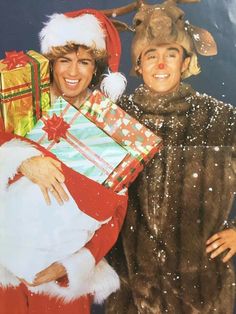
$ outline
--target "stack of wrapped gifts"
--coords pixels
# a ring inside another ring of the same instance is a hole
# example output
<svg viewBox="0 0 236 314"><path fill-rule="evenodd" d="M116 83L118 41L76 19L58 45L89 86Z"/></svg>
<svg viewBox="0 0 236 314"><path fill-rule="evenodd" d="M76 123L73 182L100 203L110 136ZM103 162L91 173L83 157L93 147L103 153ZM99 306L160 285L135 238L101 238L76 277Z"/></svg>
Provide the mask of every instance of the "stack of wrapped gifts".
<svg viewBox="0 0 236 314"><path fill-rule="evenodd" d="M60 97L57 100L47 112L46 116L39 120L36 125L27 137L43 146L54 154L64 163L75 170L117 192L128 186L137 176L144 166L160 149L162 145L161 139L115 104L96 90L91 95L77 110Z"/></svg>

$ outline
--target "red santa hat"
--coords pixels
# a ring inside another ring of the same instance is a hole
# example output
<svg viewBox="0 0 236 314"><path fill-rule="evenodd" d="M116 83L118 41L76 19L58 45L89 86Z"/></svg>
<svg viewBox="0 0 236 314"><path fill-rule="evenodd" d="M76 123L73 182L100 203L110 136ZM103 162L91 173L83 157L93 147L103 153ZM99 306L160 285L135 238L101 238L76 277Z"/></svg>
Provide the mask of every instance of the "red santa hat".
<svg viewBox="0 0 236 314"><path fill-rule="evenodd" d="M98 50L106 50L108 55L108 60L109 72L101 82L101 90L110 98L115 101L122 95L126 87L127 82L125 77L118 71L120 61L121 49L121 44L118 32L110 20L101 12L91 9L84 9L82 10L69 12L62 14L56 13L49 17L49 21L44 26L40 33L41 52L44 54L50 53L52 47L64 46L72 42L76 44L94 48Z"/></svg>

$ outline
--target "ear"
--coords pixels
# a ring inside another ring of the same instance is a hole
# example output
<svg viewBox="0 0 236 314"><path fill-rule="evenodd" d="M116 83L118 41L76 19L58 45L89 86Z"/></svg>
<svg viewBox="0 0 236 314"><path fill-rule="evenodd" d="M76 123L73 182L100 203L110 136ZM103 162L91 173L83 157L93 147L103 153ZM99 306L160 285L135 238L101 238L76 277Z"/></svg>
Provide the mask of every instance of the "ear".
<svg viewBox="0 0 236 314"><path fill-rule="evenodd" d="M196 51L201 55L208 56L212 56L217 54L217 46L215 41L213 37L207 30L194 26L190 24L186 24L187 30L191 37L193 41Z"/></svg>
<svg viewBox="0 0 236 314"><path fill-rule="evenodd" d="M135 70L136 74L142 76L142 69L140 65L137 65L135 68Z"/></svg>
<svg viewBox="0 0 236 314"><path fill-rule="evenodd" d="M185 72L188 68L190 63L191 58L190 57L186 57L183 61L181 68L181 73Z"/></svg>
<svg viewBox="0 0 236 314"><path fill-rule="evenodd" d="M118 20L112 19L110 19L113 24L115 27L119 32L124 31L130 31L134 32L134 30L131 26L124 22Z"/></svg>

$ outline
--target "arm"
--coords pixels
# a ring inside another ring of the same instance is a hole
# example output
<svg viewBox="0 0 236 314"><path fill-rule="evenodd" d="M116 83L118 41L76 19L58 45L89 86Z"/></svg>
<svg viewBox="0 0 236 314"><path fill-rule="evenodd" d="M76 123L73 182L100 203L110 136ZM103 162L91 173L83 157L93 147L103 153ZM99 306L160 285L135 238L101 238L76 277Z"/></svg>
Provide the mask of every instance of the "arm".
<svg viewBox="0 0 236 314"><path fill-rule="evenodd" d="M206 243L206 252L212 254L209 256L213 259L220 255L220 254L225 253L224 257L221 259L224 263L229 261L236 253L236 220L234 219L225 224L226 229L222 231L215 234L208 239ZM236 126L235 122L236 118L236 112L234 109L227 124L232 127L231 128L232 140L230 140L230 146L232 146L231 170L231 178L233 181L232 185L233 189L232 194L235 194L236 190L235 191L236 177ZM232 204L233 202L233 196L232 198Z"/></svg>
<svg viewBox="0 0 236 314"><path fill-rule="evenodd" d="M115 243L117 239L125 217L127 204L127 196L119 196L116 209L112 218L109 222L105 224L98 230L96 232L91 240L80 250L76 253L60 262L52 264L48 268L37 274L36 278L32 285L32 286L36 286L40 284L60 279L59 281L62 286L68 284L71 288L81 284L82 281L89 277L94 270L95 265L104 257Z"/></svg>
<svg viewBox="0 0 236 314"><path fill-rule="evenodd" d="M0 167L2 179L1 179L2 188L6 188L10 179L16 178L15 176L21 173L33 182L39 185L47 203L50 204L50 199L48 193L49 187L52 191L54 196L60 204L64 202L62 201L69 199L61 184L64 182L64 176L61 172L61 163L51 156L43 158L48 155L40 146L24 138L0 131Z"/></svg>

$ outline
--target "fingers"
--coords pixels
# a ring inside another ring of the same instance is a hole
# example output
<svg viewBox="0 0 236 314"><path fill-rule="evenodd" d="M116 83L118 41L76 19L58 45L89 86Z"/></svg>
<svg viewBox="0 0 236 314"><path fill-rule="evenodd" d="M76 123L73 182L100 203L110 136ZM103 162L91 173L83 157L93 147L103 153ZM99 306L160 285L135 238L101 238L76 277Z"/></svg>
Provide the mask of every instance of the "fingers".
<svg viewBox="0 0 236 314"><path fill-rule="evenodd" d="M37 274L33 282L34 287L35 286L39 285L43 283L46 283L52 281L51 278L50 273L48 276L48 273L44 271L41 271L41 272Z"/></svg>
<svg viewBox="0 0 236 314"><path fill-rule="evenodd" d="M212 242L207 246L206 251L208 253L210 253L214 251L220 247L224 244L224 241L222 239L218 238L217 239L217 240L213 241L215 242Z"/></svg>
<svg viewBox="0 0 236 314"><path fill-rule="evenodd" d="M44 186L40 186L43 196L47 205L51 205L51 200L49 195L49 191L54 198L55 198L59 205L63 205L64 203L64 201L68 201L69 199L69 197L59 182L54 182L54 185L49 186L51 187L45 188Z"/></svg>
<svg viewBox="0 0 236 314"><path fill-rule="evenodd" d="M36 275L34 281L32 285L36 286L38 285L52 281L54 281L63 276L66 274L66 270L62 264L58 263L53 263L48 267L40 272Z"/></svg>
<svg viewBox="0 0 236 314"><path fill-rule="evenodd" d="M227 262L234 256L235 252L235 251L231 249L232 250L229 250L227 254L226 254L222 260L224 264L225 263Z"/></svg>
<svg viewBox="0 0 236 314"><path fill-rule="evenodd" d="M213 235L212 237L207 240L206 245L207 245L206 249L206 253L211 253L210 258L214 259L214 258L218 256L224 252L227 251L225 256L224 256L222 260L224 263L230 260L235 253L236 251L236 231L232 229L227 229Z"/></svg>
<svg viewBox="0 0 236 314"><path fill-rule="evenodd" d="M61 200L62 202L67 201L69 200L69 196L68 195L63 187L63 185L56 180L55 180L53 184L53 187L57 194Z"/></svg>
<svg viewBox="0 0 236 314"><path fill-rule="evenodd" d="M50 205L51 203L51 201L48 193L48 189L42 186L40 186L40 188L41 190L47 205Z"/></svg>
<svg viewBox="0 0 236 314"><path fill-rule="evenodd" d="M55 188L50 188L50 192L54 198L55 198L59 205L63 205L64 202L60 195Z"/></svg>
<svg viewBox="0 0 236 314"><path fill-rule="evenodd" d="M226 250L229 249L224 245L223 244L219 246L220 247L214 246L217 248L213 250L215 251L211 250L212 254L211 252L210 258L213 259L222 253Z"/></svg>
<svg viewBox="0 0 236 314"><path fill-rule="evenodd" d="M206 244L208 245L217 240L220 238L220 234L218 233L215 234L207 240Z"/></svg>

